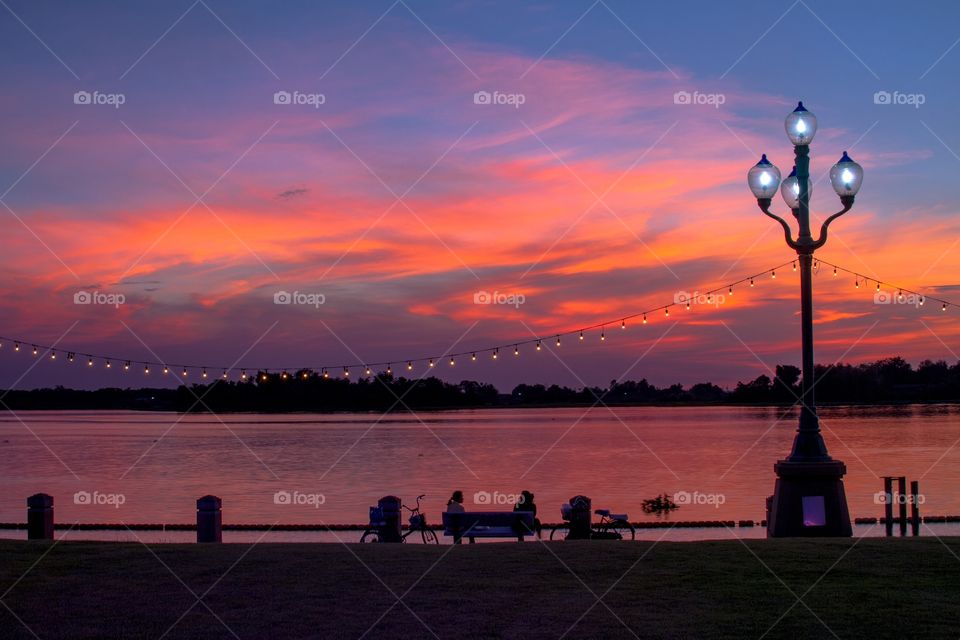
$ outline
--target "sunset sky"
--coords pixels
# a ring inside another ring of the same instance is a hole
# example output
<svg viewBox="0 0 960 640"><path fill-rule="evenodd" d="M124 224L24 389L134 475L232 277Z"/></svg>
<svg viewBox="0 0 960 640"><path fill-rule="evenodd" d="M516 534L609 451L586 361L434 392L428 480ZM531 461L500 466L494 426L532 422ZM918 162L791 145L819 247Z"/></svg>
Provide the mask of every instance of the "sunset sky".
<svg viewBox="0 0 960 640"><path fill-rule="evenodd" d="M660 313L620 331L618 318L673 301L675 292L714 288L792 259L778 226L760 213L744 179L763 152L788 175L793 153L782 122L800 99L820 120L811 150L815 220L840 209L825 173L846 149L866 172L854 209L834 224L821 258L868 275L960 303L960 127L957 122L960 64L960 4L808 0L724 3L379 1L357 3L184 1L52 3L5 0L0 5L0 203L3 226L0 270L0 335L77 351L216 367L289 367L406 360L524 340L613 319L603 344L598 331L541 352L438 364L433 373L449 380L478 379L508 390L519 382L603 385L621 376L664 384L749 380L780 363L799 363L799 280L790 268L736 291L722 306ZM854 289L854 277L822 269L815 281L817 360L857 362L887 356L958 361L960 308L874 304L875 284ZM175 384L175 379L56 361L36 365L6 342L0 349L0 385L97 387ZM124 295L124 305L74 304L79 291ZM274 304L279 291L323 295L320 306ZM523 305L475 304L481 291L521 296ZM495 93L504 104L477 104L477 91Z"/></svg>

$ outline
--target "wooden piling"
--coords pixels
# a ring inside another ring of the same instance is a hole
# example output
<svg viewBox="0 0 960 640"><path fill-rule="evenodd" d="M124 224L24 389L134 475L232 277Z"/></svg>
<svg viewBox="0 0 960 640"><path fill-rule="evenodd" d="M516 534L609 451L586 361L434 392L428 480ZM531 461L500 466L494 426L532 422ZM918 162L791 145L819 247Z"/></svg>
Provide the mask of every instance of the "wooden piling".
<svg viewBox="0 0 960 640"><path fill-rule="evenodd" d="M911 490L911 520L912 536L918 536L920 531L919 495L919 482L915 480L910 482Z"/></svg>

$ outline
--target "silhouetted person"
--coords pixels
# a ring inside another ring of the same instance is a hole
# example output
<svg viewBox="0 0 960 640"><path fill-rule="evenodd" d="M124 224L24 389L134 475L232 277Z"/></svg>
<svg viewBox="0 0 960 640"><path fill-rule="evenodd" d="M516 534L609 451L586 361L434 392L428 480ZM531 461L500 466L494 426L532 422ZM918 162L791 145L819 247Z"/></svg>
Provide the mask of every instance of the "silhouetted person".
<svg viewBox="0 0 960 640"><path fill-rule="evenodd" d="M533 514L534 518L534 531L539 539L541 533L542 527L540 520L536 517L537 511L537 507L534 500L534 493L525 490L521 492L520 499L514 506L514 512L529 512Z"/></svg>
<svg viewBox="0 0 960 640"><path fill-rule="evenodd" d="M462 491L458 490L453 492L447 503L446 512L449 514L462 514L466 511L463 506L463 495ZM461 521L463 516L458 515L454 515L449 518L454 535L454 544L461 544L463 526Z"/></svg>
<svg viewBox="0 0 960 640"><path fill-rule="evenodd" d="M463 506L463 492L458 490L452 493L451 497L448 501L446 511L449 513L463 513L465 510Z"/></svg>

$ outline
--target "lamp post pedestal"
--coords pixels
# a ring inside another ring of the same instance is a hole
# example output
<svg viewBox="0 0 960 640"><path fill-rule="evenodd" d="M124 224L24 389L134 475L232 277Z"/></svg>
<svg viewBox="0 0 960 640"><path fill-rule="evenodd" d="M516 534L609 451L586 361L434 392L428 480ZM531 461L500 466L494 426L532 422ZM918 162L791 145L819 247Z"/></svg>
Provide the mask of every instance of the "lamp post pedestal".
<svg viewBox="0 0 960 640"><path fill-rule="evenodd" d="M835 460L800 462L802 461L780 460L774 466L777 478L773 495L767 517L767 532L769 537L851 537L852 531L842 478L846 471L845 463Z"/></svg>

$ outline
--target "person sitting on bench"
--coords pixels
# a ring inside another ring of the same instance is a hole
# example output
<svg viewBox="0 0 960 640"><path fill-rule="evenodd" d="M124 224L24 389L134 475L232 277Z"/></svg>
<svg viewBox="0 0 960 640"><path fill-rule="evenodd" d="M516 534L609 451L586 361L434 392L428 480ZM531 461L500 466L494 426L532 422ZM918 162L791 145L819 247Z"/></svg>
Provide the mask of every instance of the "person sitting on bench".
<svg viewBox="0 0 960 640"><path fill-rule="evenodd" d="M541 533L542 527L540 520L536 518L537 508L534 499L534 493L525 490L521 492L519 501L514 505L514 512L531 512L534 517L534 531L539 539Z"/></svg>
<svg viewBox="0 0 960 640"><path fill-rule="evenodd" d="M462 491L458 490L454 491L449 501L448 500L446 511L449 513L464 513L465 511L463 504L463 495Z"/></svg>

